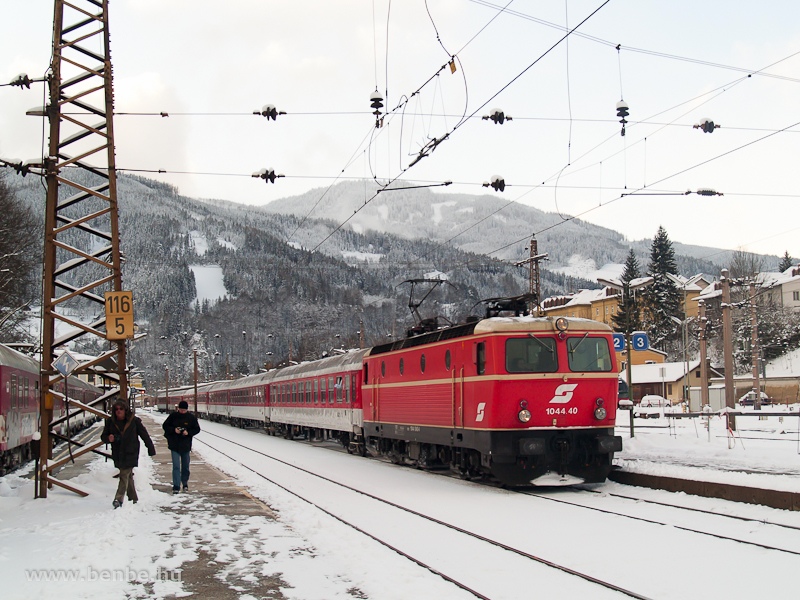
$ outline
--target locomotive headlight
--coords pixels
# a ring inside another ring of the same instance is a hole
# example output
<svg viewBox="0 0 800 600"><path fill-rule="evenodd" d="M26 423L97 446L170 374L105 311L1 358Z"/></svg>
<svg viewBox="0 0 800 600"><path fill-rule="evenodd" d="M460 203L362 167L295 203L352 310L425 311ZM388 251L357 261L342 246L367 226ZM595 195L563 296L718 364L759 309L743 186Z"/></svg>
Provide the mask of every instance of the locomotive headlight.
<svg viewBox="0 0 800 600"><path fill-rule="evenodd" d="M602 420L607 417L607 411L604 407L605 402L603 398L599 397L595 399L596 407L594 413L595 419Z"/></svg>
<svg viewBox="0 0 800 600"><path fill-rule="evenodd" d="M518 414L518 419L523 423L527 423L531 418L531 412L526 409L522 409Z"/></svg>
<svg viewBox="0 0 800 600"><path fill-rule="evenodd" d="M569 326L569 323L567 319L563 317L559 317L555 322L556 329L560 332L566 332Z"/></svg>

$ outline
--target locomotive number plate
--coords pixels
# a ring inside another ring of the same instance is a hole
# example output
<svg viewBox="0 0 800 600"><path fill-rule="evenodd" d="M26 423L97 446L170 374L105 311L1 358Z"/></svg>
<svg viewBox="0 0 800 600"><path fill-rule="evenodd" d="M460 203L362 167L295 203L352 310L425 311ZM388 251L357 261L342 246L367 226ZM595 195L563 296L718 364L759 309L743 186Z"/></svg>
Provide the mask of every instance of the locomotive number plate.
<svg viewBox="0 0 800 600"><path fill-rule="evenodd" d="M576 415L579 411L577 407L547 407L545 410L546 414L551 416L556 415Z"/></svg>

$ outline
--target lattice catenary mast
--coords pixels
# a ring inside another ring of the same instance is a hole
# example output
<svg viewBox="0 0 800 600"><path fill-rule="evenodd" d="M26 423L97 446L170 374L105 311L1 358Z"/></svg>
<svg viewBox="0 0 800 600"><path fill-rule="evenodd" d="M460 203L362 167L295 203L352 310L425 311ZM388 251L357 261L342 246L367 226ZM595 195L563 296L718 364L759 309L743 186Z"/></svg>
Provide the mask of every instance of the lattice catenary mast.
<svg viewBox="0 0 800 600"><path fill-rule="evenodd" d="M80 494L84 492L55 478L52 472L68 460L50 462L54 439L65 439L54 431L56 426L85 411L105 418L105 402L128 397L126 339L133 337L133 311L131 294L122 290L113 127L113 91L109 41L107 0L55 0L52 66L49 76L49 103L41 114L48 116L50 126L48 155L42 165L47 183L43 293L41 419L41 464L39 472L39 497L46 497L48 488L55 484ZM95 342L102 350L97 358L79 365L73 373L101 373L110 387L101 397L86 406L72 401L64 394L62 385L68 374L52 366L59 351L77 339ZM98 449L100 441L83 446L69 439L70 446L79 446L73 457ZM60 405L65 408L65 416L53 420L54 408ZM95 314L90 323L83 323L74 315Z"/></svg>

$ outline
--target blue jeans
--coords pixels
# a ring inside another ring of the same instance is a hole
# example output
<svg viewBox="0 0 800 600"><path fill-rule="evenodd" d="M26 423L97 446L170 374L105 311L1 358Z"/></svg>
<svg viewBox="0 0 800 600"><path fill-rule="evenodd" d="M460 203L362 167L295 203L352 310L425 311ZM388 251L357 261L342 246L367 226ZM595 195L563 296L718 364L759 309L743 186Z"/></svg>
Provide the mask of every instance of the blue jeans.
<svg viewBox="0 0 800 600"><path fill-rule="evenodd" d="M189 466L190 462L190 451L182 452L171 450L173 467L172 472L173 486L173 490L180 490L181 484L185 487L187 486L190 474Z"/></svg>

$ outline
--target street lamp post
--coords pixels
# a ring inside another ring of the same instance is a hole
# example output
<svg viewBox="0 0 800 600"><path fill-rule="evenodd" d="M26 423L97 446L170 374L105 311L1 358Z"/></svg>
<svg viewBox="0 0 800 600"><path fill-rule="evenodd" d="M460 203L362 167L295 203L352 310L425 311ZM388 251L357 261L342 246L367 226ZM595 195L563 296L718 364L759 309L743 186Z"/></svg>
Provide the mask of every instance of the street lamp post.
<svg viewBox="0 0 800 600"><path fill-rule="evenodd" d="M194 399L194 413L197 414L198 390L198 377L197 354L197 350L195 347L193 350L193 377L194 387L193 391Z"/></svg>
<svg viewBox="0 0 800 600"><path fill-rule="evenodd" d="M622 302L626 309L625 342L627 357L627 364L626 375L629 397L632 403L629 411L630 433L630 437L634 438L634 421L633 398L632 375L632 345L631 341L632 325L630 322L630 308L628 304L633 292L638 289L645 287L653 283L653 277L640 277L627 282L615 279L605 279L597 278L598 282L618 291L622 292Z"/></svg>
<svg viewBox="0 0 800 600"><path fill-rule="evenodd" d="M168 365L165 365L165 402L166 410L169 411L169 369Z"/></svg>

